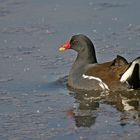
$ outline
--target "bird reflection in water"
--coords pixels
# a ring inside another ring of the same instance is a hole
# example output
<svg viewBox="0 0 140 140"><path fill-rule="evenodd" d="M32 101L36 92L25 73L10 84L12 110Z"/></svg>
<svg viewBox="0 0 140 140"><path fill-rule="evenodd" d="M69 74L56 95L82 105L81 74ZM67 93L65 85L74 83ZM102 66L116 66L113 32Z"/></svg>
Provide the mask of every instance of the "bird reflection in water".
<svg viewBox="0 0 140 140"><path fill-rule="evenodd" d="M100 105L106 104L116 108L117 111L121 113L119 120L121 126L125 126L130 120L136 121L136 122L140 123L140 92L139 90L131 91L112 92L110 92L106 93L94 91L87 92L85 91L76 91L72 90L75 92L70 92L70 95L74 97L75 99L74 107L73 108L68 110L67 112L67 116L70 118L74 119L76 127L90 127L94 125L98 116L98 114L101 110L100 109Z"/></svg>

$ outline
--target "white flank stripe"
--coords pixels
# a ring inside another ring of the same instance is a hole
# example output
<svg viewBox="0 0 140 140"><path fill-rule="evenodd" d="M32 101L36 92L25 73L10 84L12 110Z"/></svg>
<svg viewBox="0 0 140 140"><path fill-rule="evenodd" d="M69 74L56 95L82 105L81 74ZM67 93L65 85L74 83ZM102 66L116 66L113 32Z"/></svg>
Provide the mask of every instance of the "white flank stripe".
<svg viewBox="0 0 140 140"><path fill-rule="evenodd" d="M90 76L83 74L82 76L84 79L95 80L99 82L100 87L104 90L109 90L108 86L99 78L98 77Z"/></svg>

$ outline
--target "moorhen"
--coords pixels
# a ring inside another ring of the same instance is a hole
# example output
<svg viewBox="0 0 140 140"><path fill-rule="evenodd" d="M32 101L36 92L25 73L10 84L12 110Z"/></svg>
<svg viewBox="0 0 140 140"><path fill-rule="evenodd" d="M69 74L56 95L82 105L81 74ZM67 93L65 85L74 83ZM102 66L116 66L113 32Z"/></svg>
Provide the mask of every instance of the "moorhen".
<svg viewBox="0 0 140 140"><path fill-rule="evenodd" d="M136 89L140 88L140 57L137 58L130 63L128 63L126 59L121 56L118 55L114 60L100 64L97 61L94 46L90 39L86 36L82 34L77 34L79 35L74 35L70 40L62 45L59 49L60 51L64 51L69 49L73 49L74 50L78 53L75 61L70 71L68 78L68 86L72 88L72 89L83 90L88 90L86 91L92 90L96 90L107 91L112 90L110 91L119 90Z"/></svg>

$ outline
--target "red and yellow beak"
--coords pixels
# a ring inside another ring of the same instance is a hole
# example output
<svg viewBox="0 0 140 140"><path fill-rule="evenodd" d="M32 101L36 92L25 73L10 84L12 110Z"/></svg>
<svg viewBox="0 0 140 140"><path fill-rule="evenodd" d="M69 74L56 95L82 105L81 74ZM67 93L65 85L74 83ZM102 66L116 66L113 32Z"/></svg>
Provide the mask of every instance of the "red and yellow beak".
<svg viewBox="0 0 140 140"><path fill-rule="evenodd" d="M65 43L59 48L59 51L64 51L68 49L70 49L71 45L70 46L70 41L69 41Z"/></svg>

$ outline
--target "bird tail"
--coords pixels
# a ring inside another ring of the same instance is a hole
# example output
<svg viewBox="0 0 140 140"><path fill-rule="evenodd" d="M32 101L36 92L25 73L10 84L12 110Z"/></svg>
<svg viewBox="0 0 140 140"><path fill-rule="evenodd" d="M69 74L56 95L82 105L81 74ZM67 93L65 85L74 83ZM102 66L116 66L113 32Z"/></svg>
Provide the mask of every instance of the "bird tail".
<svg viewBox="0 0 140 140"><path fill-rule="evenodd" d="M130 88L131 88L135 89L140 88L140 57L137 58L133 61L132 62L128 69L127 70L122 76L120 80L122 83L128 82L127 83L129 84Z"/></svg>

